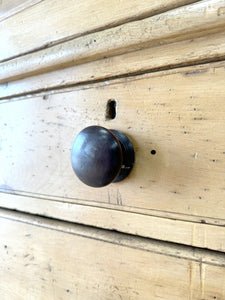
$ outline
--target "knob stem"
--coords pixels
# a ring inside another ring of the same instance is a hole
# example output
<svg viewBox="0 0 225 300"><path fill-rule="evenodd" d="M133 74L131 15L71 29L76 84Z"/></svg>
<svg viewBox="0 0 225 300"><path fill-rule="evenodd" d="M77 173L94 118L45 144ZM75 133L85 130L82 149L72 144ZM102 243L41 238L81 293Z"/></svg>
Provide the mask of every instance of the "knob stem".
<svg viewBox="0 0 225 300"><path fill-rule="evenodd" d="M131 142L127 136L121 132L116 130L110 129L110 130L115 136L119 141L122 149L122 164L121 169L118 175L114 180L113 182L119 182L126 178L128 176L132 169L134 164L135 158L133 146Z"/></svg>

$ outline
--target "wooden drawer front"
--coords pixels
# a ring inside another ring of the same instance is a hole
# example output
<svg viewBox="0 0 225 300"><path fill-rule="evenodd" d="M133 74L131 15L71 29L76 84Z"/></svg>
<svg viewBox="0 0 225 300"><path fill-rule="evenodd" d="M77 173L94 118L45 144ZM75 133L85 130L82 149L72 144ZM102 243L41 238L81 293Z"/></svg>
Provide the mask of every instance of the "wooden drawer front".
<svg viewBox="0 0 225 300"><path fill-rule="evenodd" d="M72 204L86 205L93 207L112 209L116 214L118 210L173 219L218 225L224 225L225 202L224 167L225 167L224 98L225 87L224 82L224 62L207 65L177 69L76 88L2 102L0 111L1 133L1 190L19 195L31 196L37 202L39 198L54 200ZM99 125L120 130L128 135L133 142L136 154L135 166L128 178L122 182L98 189L87 187L76 178L70 164L70 150L74 138L79 131L88 125ZM105 120L106 106L109 99L115 99L117 103L117 117L113 120ZM1 194L1 206L28 211L32 205L15 204L11 205L7 197ZM224 233L216 242L216 249L225 251ZM182 238L182 242L195 245L195 228L188 239ZM209 247L204 229L198 246ZM96 218L88 217L86 212L85 220L90 225L100 226ZM50 215L53 210L48 202L43 202L40 207L45 207L44 213ZM123 227L124 221L120 218L114 228ZM134 226L141 227L133 214ZM107 226L113 219L108 219L103 226ZM163 239L167 238L166 230L163 235ZM223 231L225 227L218 227L218 230ZM155 155L150 154L152 150L156 151ZM178 231L170 234L175 237ZM31 210L32 214L41 212ZM40 206L34 204L36 210ZM145 236L153 236L145 232ZM182 235L181 225L179 235ZM162 238L162 229L159 236ZM84 212L79 216L85 216Z"/></svg>
<svg viewBox="0 0 225 300"><path fill-rule="evenodd" d="M195 251L188 247L172 246L166 243L153 242L142 238L132 238L125 235L106 232L102 230L87 229L84 227L71 225L61 222L55 222L40 218L33 218L23 215L18 215L0 212L0 259L1 263L0 272L1 279L0 284L1 300L14 299L77 299L99 299L140 299L145 300L158 298L167 300L194 299L215 299L222 300L225 296L224 284L225 280L225 261L223 255L209 251Z"/></svg>
<svg viewBox="0 0 225 300"><path fill-rule="evenodd" d="M126 207L160 210L209 218L224 219L225 193L224 170L225 166L224 97L225 88L224 81L224 63L180 69L120 80L66 91L59 91L48 95L28 97L17 101L10 101L1 104L0 117L2 131L1 136L1 188L17 193L26 192L31 194L58 197L64 201L88 200L98 203L111 204ZM74 138L79 131L88 125L99 125L120 130L128 135L134 144L136 155L135 167L127 180L98 189L87 187L76 178L70 164L70 150ZM115 99L117 103L117 115L114 120L106 121L105 116L108 99ZM156 151L155 155L150 154L152 150Z"/></svg>

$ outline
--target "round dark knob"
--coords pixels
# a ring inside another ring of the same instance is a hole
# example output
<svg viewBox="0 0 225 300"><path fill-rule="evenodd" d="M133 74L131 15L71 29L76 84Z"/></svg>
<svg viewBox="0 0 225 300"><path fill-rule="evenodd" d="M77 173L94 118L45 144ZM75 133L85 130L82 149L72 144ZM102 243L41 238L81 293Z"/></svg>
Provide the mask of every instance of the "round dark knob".
<svg viewBox="0 0 225 300"><path fill-rule="evenodd" d="M132 144L128 138L128 137L119 131L115 130L109 130L103 127L97 126L91 126L82 130L76 137L73 143L71 151L71 161L74 172L81 181L86 184L93 187L102 187L114 182L120 181L127 177L133 167L134 161L134 152Z"/></svg>

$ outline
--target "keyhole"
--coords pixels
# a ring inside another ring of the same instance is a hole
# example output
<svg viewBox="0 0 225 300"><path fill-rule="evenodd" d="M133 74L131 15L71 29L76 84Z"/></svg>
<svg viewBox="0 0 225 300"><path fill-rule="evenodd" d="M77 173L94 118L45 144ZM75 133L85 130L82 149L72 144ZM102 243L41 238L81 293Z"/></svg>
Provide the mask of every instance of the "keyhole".
<svg viewBox="0 0 225 300"><path fill-rule="evenodd" d="M116 118L116 110L117 102L115 100L111 99L109 100L108 100L106 108L106 120L111 120Z"/></svg>

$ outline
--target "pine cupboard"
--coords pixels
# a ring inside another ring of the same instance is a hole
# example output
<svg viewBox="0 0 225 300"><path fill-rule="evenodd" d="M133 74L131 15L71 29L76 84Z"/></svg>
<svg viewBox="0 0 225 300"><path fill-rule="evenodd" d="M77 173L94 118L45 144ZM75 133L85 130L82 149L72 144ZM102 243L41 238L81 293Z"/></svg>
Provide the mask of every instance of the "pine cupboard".
<svg viewBox="0 0 225 300"><path fill-rule="evenodd" d="M0 1L0 38L2 46L0 50L0 221L1 240L0 298L9 299L225 299L225 171L225 110L224 105L225 79L225 2L217 0L195 1L176 0L164 1L73 1L4 1ZM94 125L120 131L127 135L133 144L135 155L134 167L125 180L99 188L90 187L82 183L73 172L70 159L71 148L76 135L84 128ZM110 103L114 103L114 113L110 114Z"/></svg>

